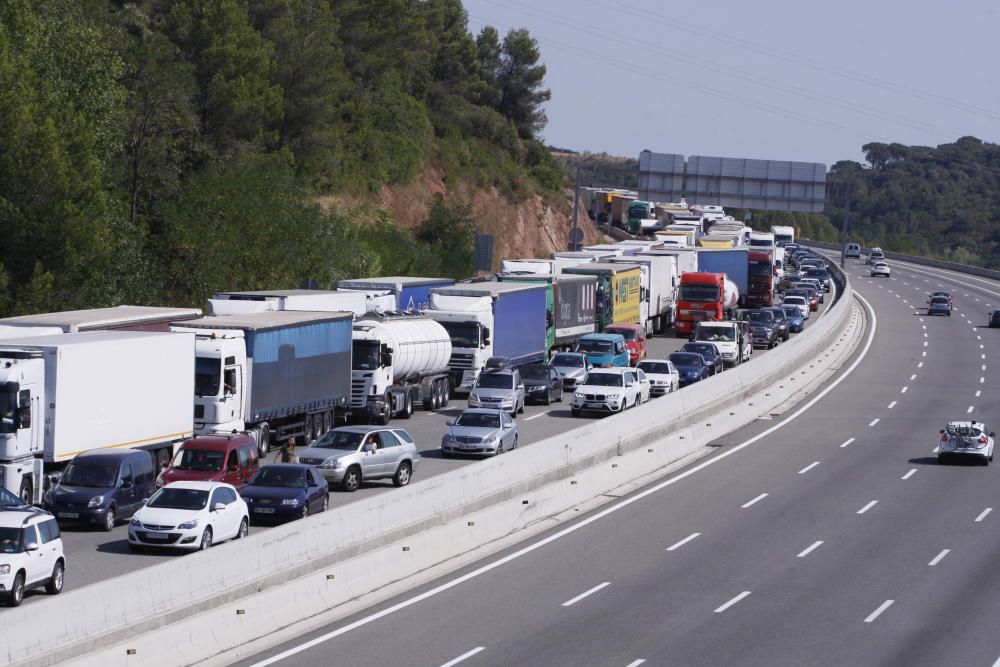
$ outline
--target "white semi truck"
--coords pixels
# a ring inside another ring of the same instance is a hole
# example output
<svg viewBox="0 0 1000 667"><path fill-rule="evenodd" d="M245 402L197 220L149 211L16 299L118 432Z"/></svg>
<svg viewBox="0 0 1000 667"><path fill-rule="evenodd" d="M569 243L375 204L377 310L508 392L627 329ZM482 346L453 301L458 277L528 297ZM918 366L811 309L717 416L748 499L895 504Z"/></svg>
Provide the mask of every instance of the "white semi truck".
<svg viewBox="0 0 1000 667"><path fill-rule="evenodd" d="M149 450L160 468L171 459L177 445L192 435L192 392L194 380L194 335L186 334L114 331L96 331L0 340L0 485L32 504L40 502L53 474L78 453L98 449L126 447Z"/></svg>
<svg viewBox="0 0 1000 667"><path fill-rule="evenodd" d="M202 316L201 310L196 308L182 308L122 305L120 306L37 314L0 319L0 326L35 327L56 327L67 333L104 330L155 331L163 332L168 331L171 323L198 318Z"/></svg>
<svg viewBox="0 0 1000 667"><path fill-rule="evenodd" d="M228 315L270 311L350 312L357 317L373 312L381 313L396 310L396 298L387 291L381 293L348 291L291 289L259 291L225 292L215 294L208 302L208 310L211 315Z"/></svg>
<svg viewBox="0 0 1000 667"><path fill-rule="evenodd" d="M350 409L352 415L367 416L385 425L393 417L409 418L418 405L428 411L445 407L449 403L451 389L448 366L452 352L452 343L448 331L438 322L422 314L414 313L392 313L382 315L370 314L353 323L352 336L352 381Z"/></svg>

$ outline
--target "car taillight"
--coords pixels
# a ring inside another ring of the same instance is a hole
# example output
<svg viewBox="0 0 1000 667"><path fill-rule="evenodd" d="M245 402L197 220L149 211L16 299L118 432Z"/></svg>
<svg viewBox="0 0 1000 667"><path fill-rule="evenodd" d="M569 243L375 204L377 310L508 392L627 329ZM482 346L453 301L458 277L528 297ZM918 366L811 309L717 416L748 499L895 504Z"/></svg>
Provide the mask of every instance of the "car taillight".
<svg viewBox="0 0 1000 667"><path fill-rule="evenodd" d="M979 439L979 444L985 446L988 442L988 438L985 436L981 436Z"/></svg>
<svg viewBox="0 0 1000 667"><path fill-rule="evenodd" d="M948 436L946 435L942 435L941 438L941 442L943 443L948 441Z"/></svg>

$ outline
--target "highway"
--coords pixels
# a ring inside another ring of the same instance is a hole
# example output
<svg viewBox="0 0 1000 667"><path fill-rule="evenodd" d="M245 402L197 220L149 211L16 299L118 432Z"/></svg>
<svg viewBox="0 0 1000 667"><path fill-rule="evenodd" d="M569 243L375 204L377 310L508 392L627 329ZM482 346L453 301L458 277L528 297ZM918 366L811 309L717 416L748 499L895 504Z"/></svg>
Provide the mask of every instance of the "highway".
<svg viewBox="0 0 1000 667"><path fill-rule="evenodd" d="M872 305L871 336L826 392L776 418L764 418L720 440L717 454L587 516L421 588L250 658L243 665L512 665L993 665L1000 655L1000 639L993 630L1000 615L1000 582L995 561L1000 549L1000 475L994 466L938 465L935 452L939 429L949 420L975 418L989 422L997 413L997 379L990 366L1000 350L1000 333L985 328L987 309L1000 305L1000 283L892 261L893 278L870 279L865 264L848 261L854 289ZM926 317L927 294L950 288L956 309L951 317Z"/></svg>
<svg viewBox="0 0 1000 667"><path fill-rule="evenodd" d="M67 558L66 590L106 581L115 576L175 558L182 558L185 554L166 551L136 554L129 551L127 544L127 525L123 523L108 533L82 527L64 526L62 534ZM460 458L444 459L439 452L440 438L447 428L445 422L458 416L466 404L464 397L454 397L447 409L431 412L417 411L410 420L395 419L390 423L411 433L418 445L422 459L414 473L415 481L450 471L460 466L477 464L477 458ZM600 417L571 417L568 397L550 406L527 405L524 414L517 416L520 446L525 447L573 427L581 421ZM358 492L351 494L332 489L330 503L333 510L374 493L391 492L393 488L390 480L365 482ZM686 340L668 336L659 336L648 339L648 358L661 358L680 348ZM43 604L46 596L40 591L26 593L24 604ZM832 300L828 294L827 299L806 323L815 322ZM268 530L266 526L253 525L250 533ZM769 353L758 347L753 355ZM655 400L670 401L669 395ZM770 353L781 353L780 345Z"/></svg>

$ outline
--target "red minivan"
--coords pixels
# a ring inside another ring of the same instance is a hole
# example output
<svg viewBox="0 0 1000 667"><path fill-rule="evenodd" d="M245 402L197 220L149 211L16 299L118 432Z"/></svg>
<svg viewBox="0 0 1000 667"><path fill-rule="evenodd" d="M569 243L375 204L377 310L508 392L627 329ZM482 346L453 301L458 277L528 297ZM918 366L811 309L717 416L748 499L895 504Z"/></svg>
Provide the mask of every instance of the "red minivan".
<svg viewBox="0 0 1000 667"><path fill-rule="evenodd" d="M256 443L253 437L244 433L197 436L183 443L168 467L161 472L156 481L157 488L176 481L210 481L227 483L239 488L247 484L259 468Z"/></svg>
<svg viewBox="0 0 1000 667"><path fill-rule="evenodd" d="M625 339L630 358L629 364L633 366L646 357L647 351L647 342L645 330L642 326L635 324L614 324L605 328L604 333L613 334L621 334Z"/></svg>

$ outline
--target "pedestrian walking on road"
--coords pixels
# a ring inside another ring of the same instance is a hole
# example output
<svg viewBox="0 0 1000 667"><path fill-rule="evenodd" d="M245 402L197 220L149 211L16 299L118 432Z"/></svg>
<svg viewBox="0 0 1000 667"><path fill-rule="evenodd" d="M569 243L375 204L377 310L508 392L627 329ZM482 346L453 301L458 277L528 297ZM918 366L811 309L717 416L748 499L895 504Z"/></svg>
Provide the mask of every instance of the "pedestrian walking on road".
<svg viewBox="0 0 1000 667"><path fill-rule="evenodd" d="M274 458L274 462L289 463L297 463L298 461L295 451L296 449L296 440L295 436L290 436L280 448Z"/></svg>

